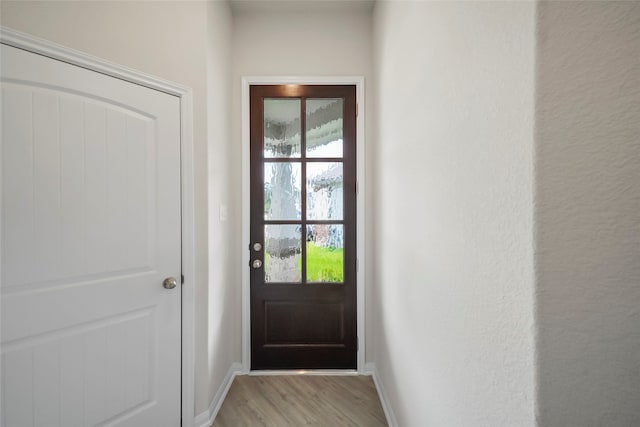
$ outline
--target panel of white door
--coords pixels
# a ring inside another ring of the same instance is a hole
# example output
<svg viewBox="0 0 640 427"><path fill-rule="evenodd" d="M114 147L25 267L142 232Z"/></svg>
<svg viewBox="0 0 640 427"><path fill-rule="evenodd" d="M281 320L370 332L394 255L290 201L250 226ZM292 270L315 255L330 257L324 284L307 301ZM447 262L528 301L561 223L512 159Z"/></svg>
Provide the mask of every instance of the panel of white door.
<svg viewBox="0 0 640 427"><path fill-rule="evenodd" d="M5 427L114 425L123 426L180 426L181 308L180 285L170 290L163 288L163 279L170 276L181 280L180 190L180 103L177 97L2 44L2 280L1 284L2 422Z"/></svg>

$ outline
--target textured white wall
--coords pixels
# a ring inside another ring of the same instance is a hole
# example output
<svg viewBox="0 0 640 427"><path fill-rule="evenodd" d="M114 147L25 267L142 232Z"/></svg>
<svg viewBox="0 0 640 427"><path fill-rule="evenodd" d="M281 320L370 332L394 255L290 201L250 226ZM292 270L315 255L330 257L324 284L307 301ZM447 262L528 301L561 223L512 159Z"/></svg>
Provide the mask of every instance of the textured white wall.
<svg viewBox="0 0 640 427"><path fill-rule="evenodd" d="M247 76L365 76L365 92L371 89L372 64L371 59L371 5L364 2L347 3L335 2L318 3L304 2L297 3L240 2L234 6L233 21L233 55L232 114L235 167L231 172L233 181L238 182L237 201L239 207L240 199L242 130L241 115L241 77ZM371 141L373 122L365 116L367 144ZM371 111L374 107L367 93L366 98L366 110ZM370 186L368 188L367 200L370 200ZM366 234L371 242L371 231ZM365 161L369 163L369 150ZM366 319L370 317L369 305ZM370 179L370 167L366 179ZM367 330L367 342L371 339ZM368 260L370 252L366 247ZM247 241L241 247L246 248Z"/></svg>
<svg viewBox="0 0 640 427"><path fill-rule="evenodd" d="M233 179L234 164L233 141L231 137L231 57L232 15L228 4L223 1L208 2L207 86L208 163L209 219L209 271L208 320L202 320L208 331L207 351L201 353L207 355L208 375L200 379L202 386L208 385L207 401L197 402L197 408L205 409L218 391L231 365L241 360L241 324L239 320L241 285L241 267L239 263L241 224L240 204L234 203L235 195L239 192L240 184ZM220 218L220 208L227 210L227 220Z"/></svg>
<svg viewBox="0 0 640 427"><path fill-rule="evenodd" d="M534 76L534 4L511 2L379 2L374 9L374 66L376 71L377 143L373 165L374 210L374 314L373 358L398 421L401 426L534 426L533 242L532 223Z"/></svg>
<svg viewBox="0 0 640 427"><path fill-rule="evenodd" d="M550 427L595 426L640 426L640 2L544 2L539 5L538 23L537 72L536 194L538 317L539 327L538 366L540 426Z"/></svg>
<svg viewBox="0 0 640 427"><path fill-rule="evenodd" d="M225 115L228 110L228 74L215 58L228 58L228 46L230 42L230 14L226 3L220 2L208 5L204 2L176 1L157 2L137 1L118 2L32 1L1 1L1 25L47 39L114 62L191 87L194 92L194 115L196 266L196 414L207 409L213 395L232 360L238 360L240 343L233 316L237 309L233 298L238 278L237 265L229 260L228 248L234 248L236 232L227 228L240 226L234 222L219 224L216 206L228 199L229 173L220 166L226 164L228 153L228 122ZM210 152L218 153L212 160L211 169L206 161ZM215 253L209 254L208 234L212 236L212 249ZM210 299L216 311L210 317L208 303ZM209 203L215 210L209 219ZM214 349L215 344L227 350Z"/></svg>

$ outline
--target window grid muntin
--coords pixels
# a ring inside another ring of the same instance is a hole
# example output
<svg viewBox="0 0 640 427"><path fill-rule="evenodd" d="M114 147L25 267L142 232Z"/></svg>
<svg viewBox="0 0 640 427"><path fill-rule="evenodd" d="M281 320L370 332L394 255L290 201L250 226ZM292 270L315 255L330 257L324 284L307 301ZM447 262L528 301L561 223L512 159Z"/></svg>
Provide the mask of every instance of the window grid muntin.
<svg viewBox="0 0 640 427"><path fill-rule="evenodd" d="M288 99L300 99L300 157L265 157L263 148L263 169L265 163L279 163L277 162L297 163L301 164L301 220L267 220L263 218L263 230L265 225L300 225L301 229L301 267L302 271L301 278L301 282L266 282L266 270L265 272L264 282L270 285L279 284L328 284L332 285L337 284L344 284L345 265L344 260L344 249L347 243L347 238L344 234L342 267L343 271L343 278L342 282L309 282L307 279L307 225L341 225L345 228L345 215L344 208L345 204L346 192L343 190L343 205L342 220L311 220L307 219L307 187L306 183L307 179L306 163L329 163L327 162L343 163L343 171L344 169L344 143L343 146L343 152L341 157L307 157L306 142L306 103L307 99L324 99L321 97L293 97ZM342 114L344 120L345 114L346 103L343 97L342 105L343 109ZM263 259L266 259L266 248L263 248ZM325 99L338 99L335 97L328 97ZM263 104L265 99L273 99L271 98L263 98ZM264 185L264 171L263 173L263 187Z"/></svg>

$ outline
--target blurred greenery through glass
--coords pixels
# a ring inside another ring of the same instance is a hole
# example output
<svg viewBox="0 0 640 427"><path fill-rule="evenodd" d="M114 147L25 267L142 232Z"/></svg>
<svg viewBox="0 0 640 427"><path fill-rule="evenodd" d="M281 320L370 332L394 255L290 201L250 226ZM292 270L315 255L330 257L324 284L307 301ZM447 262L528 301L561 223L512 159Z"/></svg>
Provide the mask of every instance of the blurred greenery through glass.
<svg viewBox="0 0 640 427"><path fill-rule="evenodd" d="M307 242L307 282L316 282L339 283L344 282L343 261L343 248L337 248L316 246L313 242ZM265 252L265 267L268 268L271 256ZM298 269L301 269L301 258L298 258Z"/></svg>

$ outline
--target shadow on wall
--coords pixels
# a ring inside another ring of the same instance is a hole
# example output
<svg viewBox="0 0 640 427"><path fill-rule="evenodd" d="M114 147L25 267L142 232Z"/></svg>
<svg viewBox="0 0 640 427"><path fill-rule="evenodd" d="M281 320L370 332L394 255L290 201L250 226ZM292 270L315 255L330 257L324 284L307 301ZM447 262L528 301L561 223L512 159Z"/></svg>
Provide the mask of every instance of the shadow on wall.
<svg viewBox="0 0 640 427"><path fill-rule="evenodd" d="M640 251L640 143L640 2L539 2L538 7L538 28L536 92L536 220L537 322L538 332L537 351L538 414L540 426L640 426Z"/></svg>

